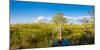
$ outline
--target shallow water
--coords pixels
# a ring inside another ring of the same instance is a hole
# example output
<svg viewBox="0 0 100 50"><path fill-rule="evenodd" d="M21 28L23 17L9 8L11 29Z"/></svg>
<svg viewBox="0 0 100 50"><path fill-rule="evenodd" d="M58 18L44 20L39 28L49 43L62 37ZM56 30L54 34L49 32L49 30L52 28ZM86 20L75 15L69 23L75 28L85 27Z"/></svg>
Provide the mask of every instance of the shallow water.
<svg viewBox="0 0 100 50"><path fill-rule="evenodd" d="M59 40L55 40L53 44L54 47L61 46L68 46L72 43L67 39L63 39L63 40L59 42Z"/></svg>

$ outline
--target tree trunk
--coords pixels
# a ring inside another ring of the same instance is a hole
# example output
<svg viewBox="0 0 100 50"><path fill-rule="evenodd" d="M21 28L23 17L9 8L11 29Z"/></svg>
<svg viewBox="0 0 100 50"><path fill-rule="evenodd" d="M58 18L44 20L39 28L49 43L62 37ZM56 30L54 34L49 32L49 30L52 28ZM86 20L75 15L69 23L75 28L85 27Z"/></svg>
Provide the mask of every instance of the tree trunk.
<svg viewBox="0 0 100 50"><path fill-rule="evenodd" d="M60 40L61 42L62 38L62 33L61 24L60 27L58 34L58 40Z"/></svg>

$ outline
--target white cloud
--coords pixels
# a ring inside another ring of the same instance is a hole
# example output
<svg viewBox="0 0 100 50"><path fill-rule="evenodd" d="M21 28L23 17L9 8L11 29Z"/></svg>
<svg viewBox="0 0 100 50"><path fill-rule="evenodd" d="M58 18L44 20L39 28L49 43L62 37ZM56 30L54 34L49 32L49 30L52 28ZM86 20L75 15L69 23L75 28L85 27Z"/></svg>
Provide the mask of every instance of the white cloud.
<svg viewBox="0 0 100 50"><path fill-rule="evenodd" d="M45 17L44 16L40 16L36 19L38 20L45 19Z"/></svg>
<svg viewBox="0 0 100 50"><path fill-rule="evenodd" d="M85 17L88 19L91 17L89 16L83 16L75 17L67 16L63 16L67 18L69 23L82 23L82 19Z"/></svg>
<svg viewBox="0 0 100 50"><path fill-rule="evenodd" d="M91 17L89 16L81 16L77 17L67 16L63 16L68 19L68 23L82 23L82 19L85 17L88 19ZM40 16L36 18L37 19L33 21L36 22L43 21L49 23L47 22L51 22L51 18L53 17L50 17Z"/></svg>
<svg viewBox="0 0 100 50"><path fill-rule="evenodd" d="M37 22L44 19L46 17L42 16L38 16L40 17L37 17L36 21L35 19L34 22Z"/></svg>
<svg viewBox="0 0 100 50"><path fill-rule="evenodd" d="M36 20L33 21L36 22L42 21L49 22L50 22L51 17L39 16L39 18L38 16Z"/></svg>

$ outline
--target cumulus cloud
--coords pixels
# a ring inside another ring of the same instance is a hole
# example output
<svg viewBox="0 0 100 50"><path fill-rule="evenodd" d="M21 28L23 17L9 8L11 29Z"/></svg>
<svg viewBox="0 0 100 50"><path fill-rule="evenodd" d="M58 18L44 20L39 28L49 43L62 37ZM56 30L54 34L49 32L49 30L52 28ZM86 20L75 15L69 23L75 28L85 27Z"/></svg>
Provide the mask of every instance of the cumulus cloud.
<svg viewBox="0 0 100 50"><path fill-rule="evenodd" d="M67 18L69 23L82 23L82 19L85 17L88 19L91 17L89 16L83 16L75 17L67 16L63 16Z"/></svg>
<svg viewBox="0 0 100 50"><path fill-rule="evenodd" d="M36 20L33 21L36 22L42 21L46 22L50 22L51 17L39 16L39 18L38 16Z"/></svg>

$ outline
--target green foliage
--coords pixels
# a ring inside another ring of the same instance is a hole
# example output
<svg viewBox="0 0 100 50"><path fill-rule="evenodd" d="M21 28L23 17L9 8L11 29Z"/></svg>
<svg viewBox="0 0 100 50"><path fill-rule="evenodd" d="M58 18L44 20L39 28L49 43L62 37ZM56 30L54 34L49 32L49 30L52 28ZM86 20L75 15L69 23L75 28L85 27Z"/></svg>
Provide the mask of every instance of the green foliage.
<svg viewBox="0 0 100 50"><path fill-rule="evenodd" d="M54 23L44 23L46 22L41 23L37 23L23 24L11 24L10 27L11 25L10 30L10 46L11 48L9 49L13 50L25 48L35 48L48 47L52 47L53 43L54 40L57 39L58 33L58 25L59 23L63 23L62 26L62 37L70 40L71 41L71 45L75 45L86 44L94 44L94 24L91 23L93 22L87 23L86 22L85 18L83 22L85 24L69 24L65 21L68 20L64 18L63 19L62 14L59 14L54 17L53 18L53 22L56 22ZM92 21L94 21L93 19Z"/></svg>
<svg viewBox="0 0 100 50"><path fill-rule="evenodd" d="M68 22L67 21L67 20L64 16L63 18L63 13L58 13L52 18L53 20L52 21L56 24L60 24Z"/></svg>

